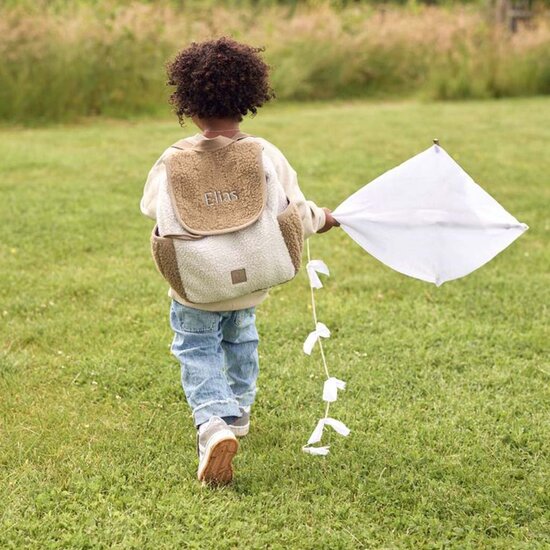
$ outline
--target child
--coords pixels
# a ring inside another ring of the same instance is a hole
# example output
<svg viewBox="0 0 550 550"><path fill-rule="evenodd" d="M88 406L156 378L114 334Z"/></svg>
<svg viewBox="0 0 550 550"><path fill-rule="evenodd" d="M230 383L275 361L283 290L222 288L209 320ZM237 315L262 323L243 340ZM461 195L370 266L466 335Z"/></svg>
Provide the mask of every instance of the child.
<svg viewBox="0 0 550 550"><path fill-rule="evenodd" d="M255 308L268 294L262 290L227 300L210 303L192 303L170 287L171 306L170 321L175 334L171 352L180 360L182 385L197 427L198 479L202 481L224 483L232 479L231 461L238 448L236 436L244 436L249 432L250 408L254 401L258 366L258 336L255 325ZM296 174L282 153L265 139L240 134L239 124L247 113L256 114L258 108L274 96L268 81L268 67L259 55L259 50L225 37L192 45L180 52L168 66L169 85L176 86L170 100L182 125L185 117L190 118L202 132L184 140L189 148L211 150L230 138L259 143L271 165L271 172L284 191L285 203L295 205L299 213L305 238L338 225L328 209L323 209L306 200L298 185ZM157 220L159 190L167 180L166 160L181 149L174 146L164 152L149 173L140 206L143 214ZM205 193L207 204L221 199L221 195Z"/></svg>

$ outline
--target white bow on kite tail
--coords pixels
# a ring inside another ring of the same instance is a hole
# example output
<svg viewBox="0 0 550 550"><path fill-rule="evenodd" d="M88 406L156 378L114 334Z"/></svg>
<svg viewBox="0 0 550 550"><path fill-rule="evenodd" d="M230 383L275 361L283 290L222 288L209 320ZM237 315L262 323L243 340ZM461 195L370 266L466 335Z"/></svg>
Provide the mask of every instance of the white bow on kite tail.
<svg viewBox="0 0 550 550"><path fill-rule="evenodd" d="M314 290L324 287L317 273L329 276L329 269L322 260L311 260L309 242L306 242L307 257L308 261L307 268L310 285L312 310L315 329L309 334L303 346L303 351L310 356L316 343L318 345L326 377L323 389L323 399L326 403L325 414L318 422L306 444L301 448L305 452L314 455L328 455L330 446L313 446L321 441L325 425L331 426L338 434L345 436L349 435L350 431L341 421L329 417L330 403L336 401L338 390L344 390L346 385L344 381L330 376L321 339L330 337L330 330L322 323L318 321L315 301Z"/></svg>

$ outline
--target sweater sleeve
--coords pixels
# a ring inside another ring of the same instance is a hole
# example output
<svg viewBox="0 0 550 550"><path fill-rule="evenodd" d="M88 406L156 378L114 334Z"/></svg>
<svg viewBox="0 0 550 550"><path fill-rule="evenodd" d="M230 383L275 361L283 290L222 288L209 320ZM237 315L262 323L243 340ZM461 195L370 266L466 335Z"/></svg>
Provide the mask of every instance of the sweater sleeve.
<svg viewBox="0 0 550 550"><path fill-rule="evenodd" d="M307 238L324 227L326 220L325 212L313 202L306 199L298 184L297 174L281 151L268 141L261 139L264 150L273 162L277 175L289 201L297 206L300 213L304 229L304 236Z"/></svg>
<svg viewBox="0 0 550 550"><path fill-rule="evenodd" d="M143 195L140 204L140 209L143 214L151 218L156 220L157 210L157 200L159 187L161 182L167 178L165 162L167 158L178 150L171 148L166 149L153 166L149 172L144 188Z"/></svg>

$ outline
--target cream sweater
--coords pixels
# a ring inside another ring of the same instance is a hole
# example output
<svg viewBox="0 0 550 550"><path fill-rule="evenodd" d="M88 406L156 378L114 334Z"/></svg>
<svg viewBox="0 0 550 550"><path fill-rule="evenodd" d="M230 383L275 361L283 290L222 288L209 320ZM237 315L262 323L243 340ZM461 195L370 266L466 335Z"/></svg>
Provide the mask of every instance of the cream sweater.
<svg viewBox="0 0 550 550"><path fill-rule="evenodd" d="M306 239L325 225L325 212L311 201L307 201L299 187L296 173L279 149L269 142L259 137L249 137L245 140L252 140L261 144L265 154L272 162L276 173L289 201L297 206L300 213L304 229L304 235ZM159 186L167 177L165 163L167 158L179 150L170 146L164 152L151 169L148 175L140 205L141 212L147 216L156 220L157 216L157 201ZM174 290L170 288L169 296L187 306L209 311L232 311L256 306L267 297L268 292L263 290L233 299L220 302L205 304L199 304L189 303L178 295ZM215 142L217 138L206 138L200 133L187 139L194 144L202 141Z"/></svg>

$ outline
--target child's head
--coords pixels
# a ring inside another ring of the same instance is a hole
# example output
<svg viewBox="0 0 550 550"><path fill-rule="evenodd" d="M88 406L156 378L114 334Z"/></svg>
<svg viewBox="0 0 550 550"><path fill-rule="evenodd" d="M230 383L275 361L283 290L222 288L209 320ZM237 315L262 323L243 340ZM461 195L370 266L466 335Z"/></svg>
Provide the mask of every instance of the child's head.
<svg viewBox="0 0 550 550"><path fill-rule="evenodd" d="M259 54L261 49L242 44L226 37L192 44L178 54L167 66L168 84L177 87L171 95L170 100L181 123L185 117L197 117L203 119L222 118L240 121L249 112L255 115L258 108L274 96L268 80L269 68Z"/></svg>

